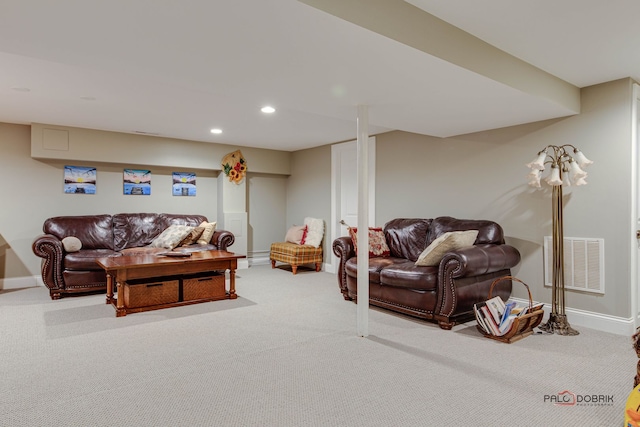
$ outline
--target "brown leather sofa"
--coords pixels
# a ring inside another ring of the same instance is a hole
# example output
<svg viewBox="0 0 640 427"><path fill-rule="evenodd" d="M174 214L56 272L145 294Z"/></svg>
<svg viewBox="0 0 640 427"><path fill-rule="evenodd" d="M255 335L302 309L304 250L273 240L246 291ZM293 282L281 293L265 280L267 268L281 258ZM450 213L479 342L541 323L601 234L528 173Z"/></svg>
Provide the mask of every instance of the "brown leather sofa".
<svg viewBox="0 0 640 427"><path fill-rule="evenodd" d="M369 258L369 282L370 304L376 306L421 318L436 321L444 329L451 329L456 323L463 323L474 318L473 304L486 300L492 282L499 277L510 275L510 269L519 263L520 255L517 249L505 243L502 227L495 222L484 220L466 220L449 217L439 217L434 219L393 219L384 226L384 236L390 251L390 256ZM446 231L480 230L473 246L448 252L436 267L416 266L415 262L426 247ZM339 257L338 281L341 292L346 300L357 300L357 257L350 237L339 237L332 244L334 254ZM500 295L506 302L511 293L511 280L504 280L495 285L492 296Z"/></svg>
<svg viewBox="0 0 640 427"><path fill-rule="evenodd" d="M106 290L106 276L104 271L94 260L103 257L123 256L123 252L136 253L131 249L146 247L171 224L197 226L208 219L203 215L183 215L160 213L122 213L113 215L63 216L50 218L45 221L43 227L44 234L37 237L32 244L33 253L43 258L41 268L43 282L49 288L51 299L59 299L64 295ZM205 245L196 244L186 250L226 250L236 240L231 232L216 229L209 244ZM77 237L82 242L82 248L76 252L66 252L61 240L69 236Z"/></svg>

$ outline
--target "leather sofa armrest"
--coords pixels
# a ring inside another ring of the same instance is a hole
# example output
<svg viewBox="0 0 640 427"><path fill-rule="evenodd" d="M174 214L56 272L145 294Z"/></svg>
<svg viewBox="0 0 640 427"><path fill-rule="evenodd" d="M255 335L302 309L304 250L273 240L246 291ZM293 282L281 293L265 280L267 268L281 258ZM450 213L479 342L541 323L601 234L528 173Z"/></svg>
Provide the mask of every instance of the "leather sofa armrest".
<svg viewBox="0 0 640 427"><path fill-rule="evenodd" d="M449 252L440 261L438 276L438 298L434 317L446 328L453 326L452 317L464 315L472 312L473 304L480 301L489 291L490 286L493 280L501 275L508 274L509 270L520 262L520 253L516 248L505 244L484 244ZM500 295L504 299L508 299L511 290L510 282L508 288L504 289ZM479 300L478 296L482 296Z"/></svg>
<svg viewBox="0 0 640 427"><path fill-rule="evenodd" d="M222 250L226 251L235 241L235 236L230 231L222 230L215 230L211 239L211 244L215 245L218 250Z"/></svg>
<svg viewBox="0 0 640 427"><path fill-rule="evenodd" d="M345 300L349 300L351 299L348 295L346 271L345 265L348 260L356 255L354 246L351 238L347 236L339 237L334 240L332 246L333 253L339 258L337 277L339 286Z"/></svg>
<svg viewBox="0 0 640 427"><path fill-rule="evenodd" d="M37 236L32 245L32 249L35 255L42 258L41 268L42 278L45 285L50 289L65 289L64 281L62 274L64 258L64 249L61 240L54 236L49 234Z"/></svg>
<svg viewBox="0 0 640 427"><path fill-rule="evenodd" d="M505 244L498 245L490 244L479 245L450 252L445 255L441 261L440 266L441 271L447 264L451 265L452 261L455 266L452 271L452 278L471 276L476 276L495 272L511 268L517 265L521 259L519 251L515 247Z"/></svg>

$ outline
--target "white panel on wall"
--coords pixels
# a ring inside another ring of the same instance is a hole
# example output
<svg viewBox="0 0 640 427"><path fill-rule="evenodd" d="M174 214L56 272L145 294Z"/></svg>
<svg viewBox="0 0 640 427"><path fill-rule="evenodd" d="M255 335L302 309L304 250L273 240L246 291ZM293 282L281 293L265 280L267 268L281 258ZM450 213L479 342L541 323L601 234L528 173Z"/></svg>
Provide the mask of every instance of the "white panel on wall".
<svg viewBox="0 0 640 427"><path fill-rule="evenodd" d="M565 237L563 242L564 250L565 288L569 289L595 293L604 294L604 239L586 238L579 238ZM550 249L553 245L552 236L544 236L544 244L545 286L552 287L552 250Z"/></svg>
<svg viewBox="0 0 640 427"><path fill-rule="evenodd" d="M69 132L66 130L53 129L49 129L45 128L43 131L43 149L49 150L68 151L69 149Z"/></svg>

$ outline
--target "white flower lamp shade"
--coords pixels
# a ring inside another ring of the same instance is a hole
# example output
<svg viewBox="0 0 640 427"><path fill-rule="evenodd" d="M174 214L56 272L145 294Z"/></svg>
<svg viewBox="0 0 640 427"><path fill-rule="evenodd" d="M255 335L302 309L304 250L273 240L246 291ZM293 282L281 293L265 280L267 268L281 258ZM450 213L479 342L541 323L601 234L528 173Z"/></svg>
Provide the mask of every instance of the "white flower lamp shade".
<svg viewBox="0 0 640 427"><path fill-rule="evenodd" d="M579 186L586 185L587 183L583 177L580 178L575 180L574 184L577 186Z"/></svg>
<svg viewBox="0 0 640 427"><path fill-rule="evenodd" d="M569 180L575 183L580 179L586 178L587 174L586 172L581 169L578 165L577 161L570 161L569 164Z"/></svg>
<svg viewBox="0 0 640 427"><path fill-rule="evenodd" d="M578 163L581 168L584 168L594 163L592 162L594 161L589 160L582 152L577 149L574 149L574 155L575 159Z"/></svg>
<svg viewBox="0 0 640 427"><path fill-rule="evenodd" d="M546 151L542 151L544 152L539 153L536 159L525 165L531 169L543 171L545 169L544 164L545 158L546 160L547 155Z"/></svg>
<svg viewBox="0 0 640 427"><path fill-rule="evenodd" d="M549 176L546 180L547 183L552 186L561 186L563 182L561 178L560 177L560 169L555 165L553 165Z"/></svg>
<svg viewBox="0 0 640 427"><path fill-rule="evenodd" d="M541 171L539 170L532 170L528 175L527 177L529 181L528 180L528 185L533 186L531 187L540 188L541 186L540 182L541 176Z"/></svg>

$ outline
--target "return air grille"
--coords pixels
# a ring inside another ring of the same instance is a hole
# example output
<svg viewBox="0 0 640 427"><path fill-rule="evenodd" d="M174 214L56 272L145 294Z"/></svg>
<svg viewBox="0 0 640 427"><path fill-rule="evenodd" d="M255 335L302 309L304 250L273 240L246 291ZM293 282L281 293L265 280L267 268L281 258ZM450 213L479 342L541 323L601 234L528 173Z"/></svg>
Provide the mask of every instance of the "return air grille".
<svg viewBox="0 0 640 427"><path fill-rule="evenodd" d="M564 250L565 288L593 293L604 294L604 240L592 238L573 238L565 237L563 242ZM551 236L545 236L544 241L545 286L552 287L552 249L553 245Z"/></svg>

